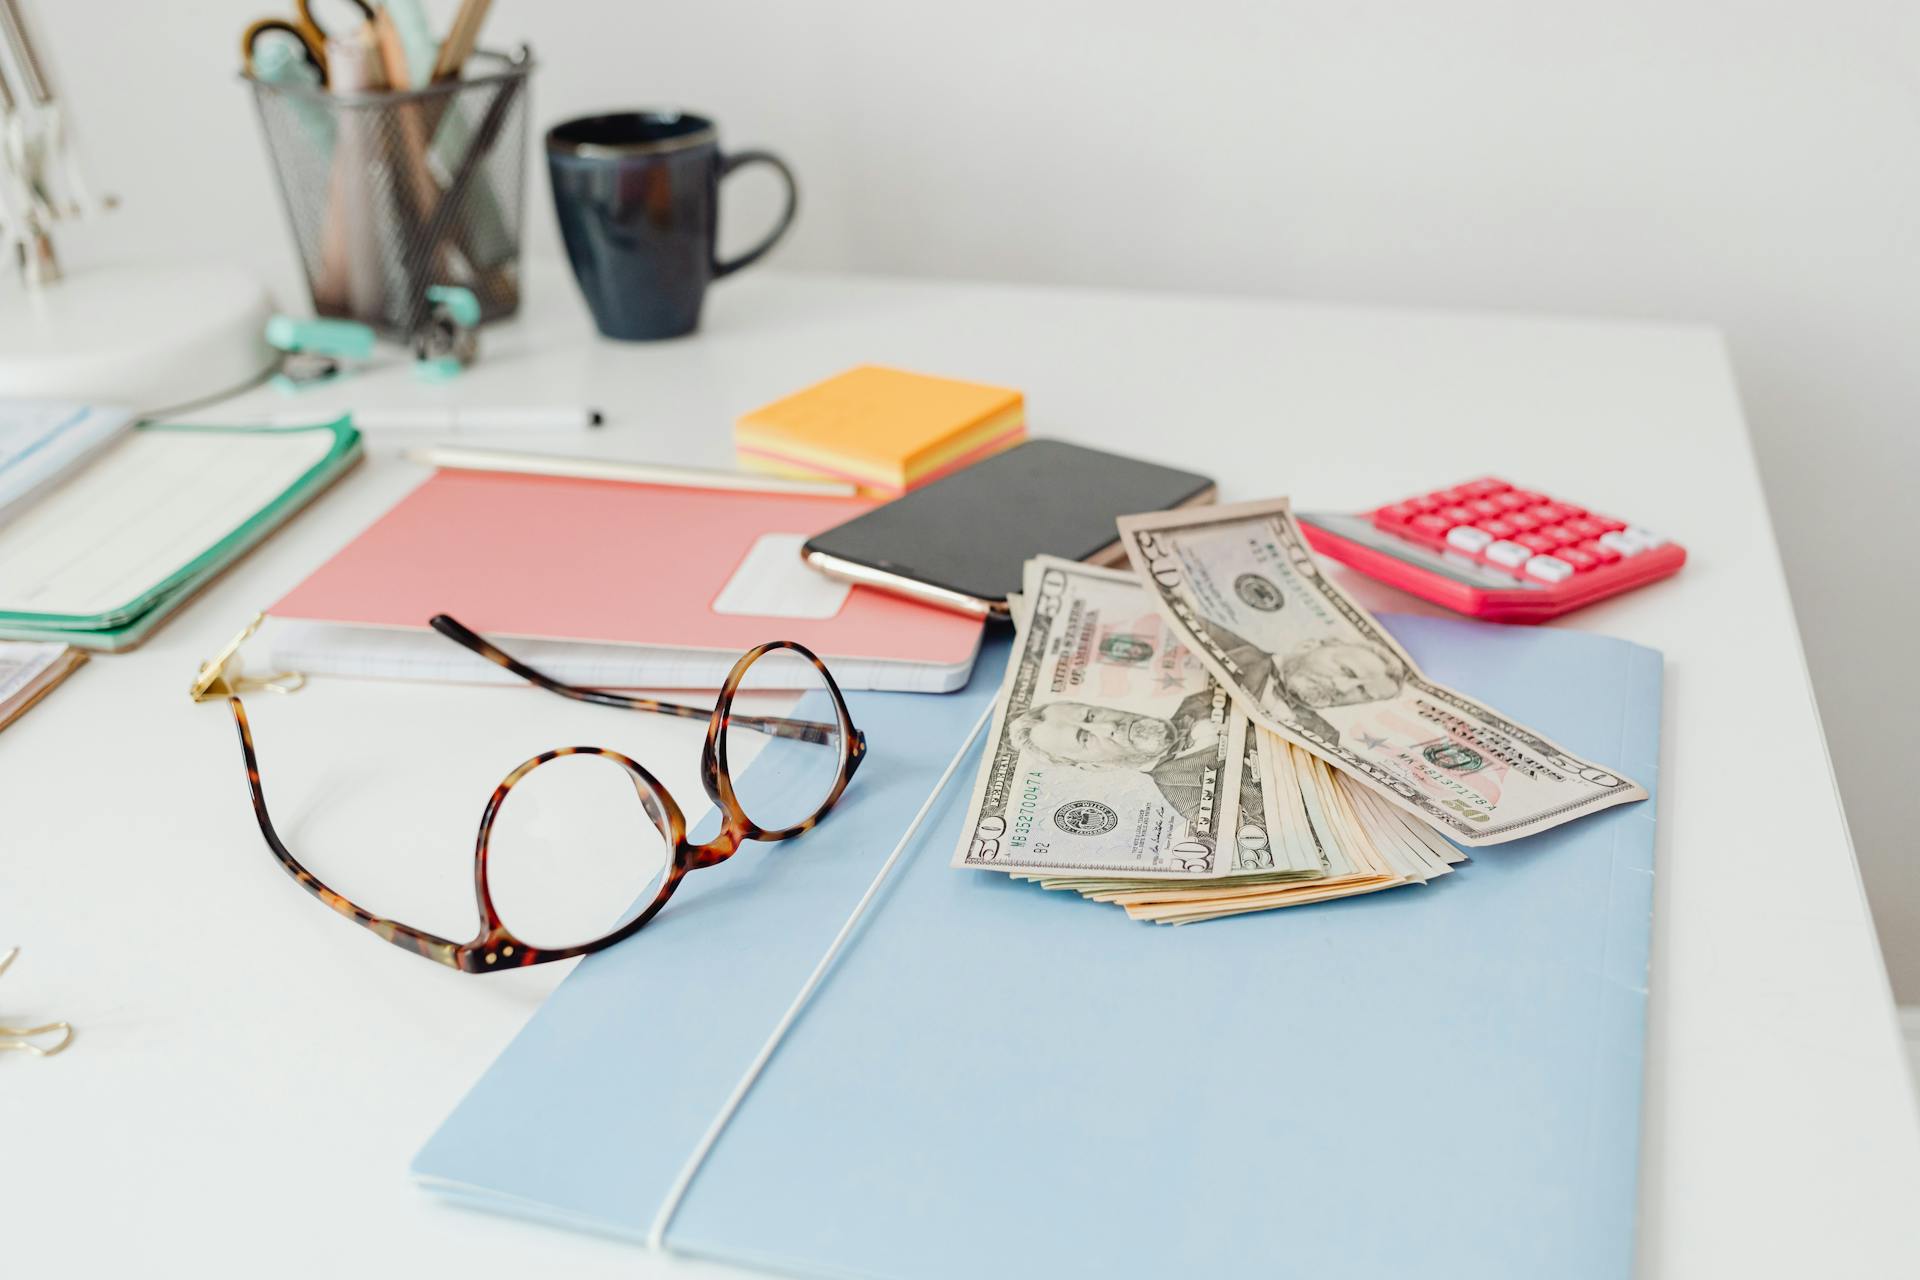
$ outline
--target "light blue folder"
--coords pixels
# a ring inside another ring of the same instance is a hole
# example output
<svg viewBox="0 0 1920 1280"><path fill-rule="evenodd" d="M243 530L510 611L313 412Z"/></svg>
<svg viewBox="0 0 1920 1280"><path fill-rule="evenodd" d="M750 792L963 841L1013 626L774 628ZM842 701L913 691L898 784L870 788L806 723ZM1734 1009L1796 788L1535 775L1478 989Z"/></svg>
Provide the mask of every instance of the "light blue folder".
<svg viewBox="0 0 1920 1280"><path fill-rule="evenodd" d="M1130 922L1119 909L948 865L972 785L976 746L843 954L695 1176L664 1237L675 1250L808 1275L875 1277L1626 1277L1631 1273L1652 875L1654 802L1617 808L1522 842L1487 850L1430 885L1174 929ZM688 1157L998 684L1006 642L985 650L968 689L946 697L859 693L848 698L872 752L841 806L816 831L694 876L659 920L629 942L581 963L418 1155L414 1173L433 1189L486 1206L642 1240ZM1484 697L1567 747L1655 785L1662 671L1656 651L1584 633L1393 617L1386 624L1433 677Z"/></svg>

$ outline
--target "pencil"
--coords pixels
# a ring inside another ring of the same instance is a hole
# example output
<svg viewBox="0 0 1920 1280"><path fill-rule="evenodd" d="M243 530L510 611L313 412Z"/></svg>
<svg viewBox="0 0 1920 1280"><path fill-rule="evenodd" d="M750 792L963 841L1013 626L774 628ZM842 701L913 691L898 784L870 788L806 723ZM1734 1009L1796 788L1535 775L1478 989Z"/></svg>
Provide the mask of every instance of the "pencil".
<svg viewBox="0 0 1920 1280"><path fill-rule="evenodd" d="M441 46L431 78L435 83L458 78L464 63L474 49L480 28L485 19L491 0L462 0L446 39Z"/></svg>
<svg viewBox="0 0 1920 1280"><path fill-rule="evenodd" d="M449 446L438 446L405 451L407 460L444 469L579 478L682 487L785 494L799 496L856 497L855 486L839 482L803 480L744 472Z"/></svg>

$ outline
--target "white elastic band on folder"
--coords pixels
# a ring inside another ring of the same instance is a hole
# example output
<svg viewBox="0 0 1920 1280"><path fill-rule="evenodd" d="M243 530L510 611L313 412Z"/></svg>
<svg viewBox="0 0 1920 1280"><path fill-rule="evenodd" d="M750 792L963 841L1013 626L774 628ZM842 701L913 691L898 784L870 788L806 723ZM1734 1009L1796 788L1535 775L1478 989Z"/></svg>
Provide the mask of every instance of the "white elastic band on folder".
<svg viewBox="0 0 1920 1280"><path fill-rule="evenodd" d="M964 758L988 722L993 709L991 704L982 714L932 790L750 1065L722 1106L672 1184L649 1231L647 1241L650 1248L664 1249L666 1231L702 1165L791 1027L797 1021L868 908Z"/></svg>

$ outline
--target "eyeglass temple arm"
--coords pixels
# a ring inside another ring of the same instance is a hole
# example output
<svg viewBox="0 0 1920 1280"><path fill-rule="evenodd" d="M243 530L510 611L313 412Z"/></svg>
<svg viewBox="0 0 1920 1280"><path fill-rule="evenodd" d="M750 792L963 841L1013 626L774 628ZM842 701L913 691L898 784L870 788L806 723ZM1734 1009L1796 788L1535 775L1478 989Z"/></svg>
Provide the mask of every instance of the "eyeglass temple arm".
<svg viewBox="0 0 1920 1280"><path fill-rule="evenodd" d="M658 713L683 718L709 720L714 710L638 697L603 689L570 685L554 679L516 659L448 615L440 614L429 620L432 629L538 687L561 696L594 704ZM775 736L820 744L830 744L836 740L838 725L778 717L730 714L730 723Z"/></svg>
<svg viewBox="0 0 1920 1280"><path fill-rule="evenodd" d="M395 945L457 969L460 946L448 939L376 916L330 889L293 857L273 826L265 801L255 749L244 707L238 696L227 698L238 730L254 812L265 841L286 871L303 887L335 911Z"/></svg>

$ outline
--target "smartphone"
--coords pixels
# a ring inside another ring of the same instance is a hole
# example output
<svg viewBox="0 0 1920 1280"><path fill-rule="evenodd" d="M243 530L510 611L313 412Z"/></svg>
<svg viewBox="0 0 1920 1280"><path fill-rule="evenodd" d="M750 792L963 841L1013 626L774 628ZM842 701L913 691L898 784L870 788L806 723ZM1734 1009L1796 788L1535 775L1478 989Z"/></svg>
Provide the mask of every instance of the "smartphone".
<svg viewBox="0 0 1920 1280"><path fill-rule="evenodd" d="M1034 438L872 510L807 541L801 550L806 563L829 576L870 586L972 616L1006 618L1008 595L1020 589L1023 562L1043 553L1089 563L1112 563L1124 557L1114 522L1122 515L1204 504L1215 499L1215 483L1204 476L1056 440Z"/></svg>

